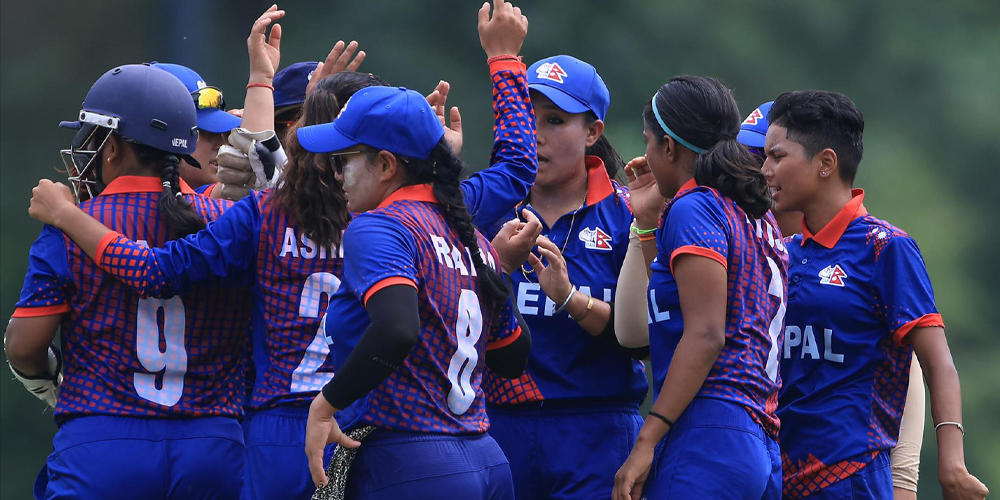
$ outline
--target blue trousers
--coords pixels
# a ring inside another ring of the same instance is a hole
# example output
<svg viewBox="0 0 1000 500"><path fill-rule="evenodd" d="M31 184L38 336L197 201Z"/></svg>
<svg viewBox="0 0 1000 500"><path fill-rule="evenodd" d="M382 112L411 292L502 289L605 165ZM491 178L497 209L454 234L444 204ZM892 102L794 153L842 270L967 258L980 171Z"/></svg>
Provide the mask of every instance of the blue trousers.
<svg viewBox="0 0 1000 500"><path fill-rule="evenodd" d="M643 498L651 500L673 499L779 500L781 496L781 459L778 445L751 417L745 408L734 403L708 398L695 398L678 420L665 439L657 445L650 473L643 491Z"/></svg>
<svg viewBox="0 0 1000 500"><path fill-rule="evenodd" d="M137 417L85 416L70 419L61 425L53 440L54 449L36 483L35 498L112 500L119 499L238 499L242 488L244 468L244 447L242 431L236 418L214 417L179 419L160 419Z"/></svg>
<svg viewBox="0 0 1000 500"><path fill-rule="evenodd" d="M458 435L431 434L377 430L363 440L349 473L346 498L353 500L379 500L418 499L437 500L444 498L468 500L514 500L514 491L508 463L496 442L488 434Z"/></svg>
<svg viewBox="0 0 1000 500"><path fill-rule="evenodd" d="M543 406L514 405L501 407L487 407L491 425L489 433L495 438L510 462L517 500L552 499L609 499L612 492L615 474L628 457L642 424L638 404L581 404L563 403Z"/></svg>
<svg viewBox="0 0 1000 500"><path fill-rule="evenodd" d="M243 492L243 500L298 499L309 500L315 490L308 468L304 445L308 406L280 406L275 408L249 413L244 423L246 442L246 479ZM335 445L328 445L324 457L324 466L329 463Z"/></svg>

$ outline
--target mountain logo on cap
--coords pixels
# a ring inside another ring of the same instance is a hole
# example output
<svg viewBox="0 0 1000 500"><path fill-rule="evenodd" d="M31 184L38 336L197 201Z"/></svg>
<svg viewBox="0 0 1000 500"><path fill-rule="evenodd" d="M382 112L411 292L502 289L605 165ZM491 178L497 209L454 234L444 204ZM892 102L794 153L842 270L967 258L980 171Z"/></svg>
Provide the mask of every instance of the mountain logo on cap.
<svg viewBox="0 0 1000 500"><path fill-rule="evenodd" d="M538 78L547 79L560 83L564 83L564 78L568 77L568 75L558 63L554 62L548 62L539 66L536 71Z"/></svg>
<svg viewBox="0 0 1000 500"><path fill-rule="evenodd" d="M757 125L758 121L764 119L763 115L759 108L753 111L746 119L743 123L743 125L749 125L753 126Z"/></svg>

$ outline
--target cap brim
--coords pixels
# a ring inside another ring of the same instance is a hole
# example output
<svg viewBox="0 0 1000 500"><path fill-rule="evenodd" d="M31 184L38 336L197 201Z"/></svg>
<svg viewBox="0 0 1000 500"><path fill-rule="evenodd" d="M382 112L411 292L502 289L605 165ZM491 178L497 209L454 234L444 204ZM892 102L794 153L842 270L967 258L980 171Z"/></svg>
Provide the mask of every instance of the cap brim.
<svg viewBox="0 0 1000 500"><path fill-rule="evenodd" d="M765 136L759 132L751 130L740 130L737 137L737 141L747 147L763 148L765 143Z"/></svg>
<svg viewBox="0 0 1000 500"><path fill-rule="evenodd" d="M78 130L82 127L82 123L78 121L60 121L59 127L64 128Z"/></svg>
<svg viewBox="0 0 1000 500"><path fill-rule="evenodd" d="M297 129L297 137L301 146L308 151L315 153L325 153L343 150L359 143L360 142L342 133L336 126L335 121L323 124L301 127Z"/></svg>
<svg viewBox="0 0 1000 500"><path fill-rule="evenodd" d="M197 111L197 127L202 130L213 133L227 133L241 125L241 118L235 116L225 111L218 109L203 109Z"/></svg>
<svg viewBox="0 0 1000 500"><path fill-rule="evenodd" d="M565 92L557 88L542 84L532 84L528 86L530 90L535 90L541 93L551 100L554 104L562 110L568 113L582 113L592 111L588 106L579 100Z"/></svg>

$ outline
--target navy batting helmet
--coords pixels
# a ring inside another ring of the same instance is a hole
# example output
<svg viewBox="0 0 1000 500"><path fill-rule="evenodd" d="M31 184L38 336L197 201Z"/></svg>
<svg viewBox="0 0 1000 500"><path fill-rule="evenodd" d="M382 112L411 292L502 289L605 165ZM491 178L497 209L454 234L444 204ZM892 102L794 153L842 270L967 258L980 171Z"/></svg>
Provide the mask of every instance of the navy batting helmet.
<svg viewBox="0 0 1000 500"><path fill-rule="evenodd" d="M90 174L95 163L94 159L112 130L128 142L141 144L182 157L191 165L201 166L189 155L195 151L198 137L196 109L191 95L181 81L169 73L143 64L131 64L117 67L105 73L93 84L84 101L76 121L61 122L61 126L79 130L70 150L61 151L75 188L86 187L89 195L93 196L90 186L97 184ZM106 133L102 139L98 137L101 132Z"/></svg>

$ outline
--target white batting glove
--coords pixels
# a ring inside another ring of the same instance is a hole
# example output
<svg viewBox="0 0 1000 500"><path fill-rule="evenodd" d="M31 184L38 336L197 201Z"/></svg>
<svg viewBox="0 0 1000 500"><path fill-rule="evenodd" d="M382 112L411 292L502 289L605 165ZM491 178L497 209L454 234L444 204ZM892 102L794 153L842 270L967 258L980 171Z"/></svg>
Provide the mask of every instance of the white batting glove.
<svg viewBox="0 0 1000 500"><path fill-rule="evenodd" d="M61 373L62 363L61 353L51 345L48 349L48 364L46 373L38 376L28 376L21 373L12 366L8 359L8 364L16 379L21 382L24 387L36 397L44 402L50 407L54 409L57 404L59 387L63 378Z"/></svg>
<svg viewBox="0 0 1000 500"><path fill-rule="evenodd" d="M221 197L233 200L237 200L249 194L251 190L261 190L276 184L287 158L273 130L252 133L242 128L236 128L230 134L229 139L230 145L220 147L217 162L219 166L217 175L222 186Z"/></svg>

